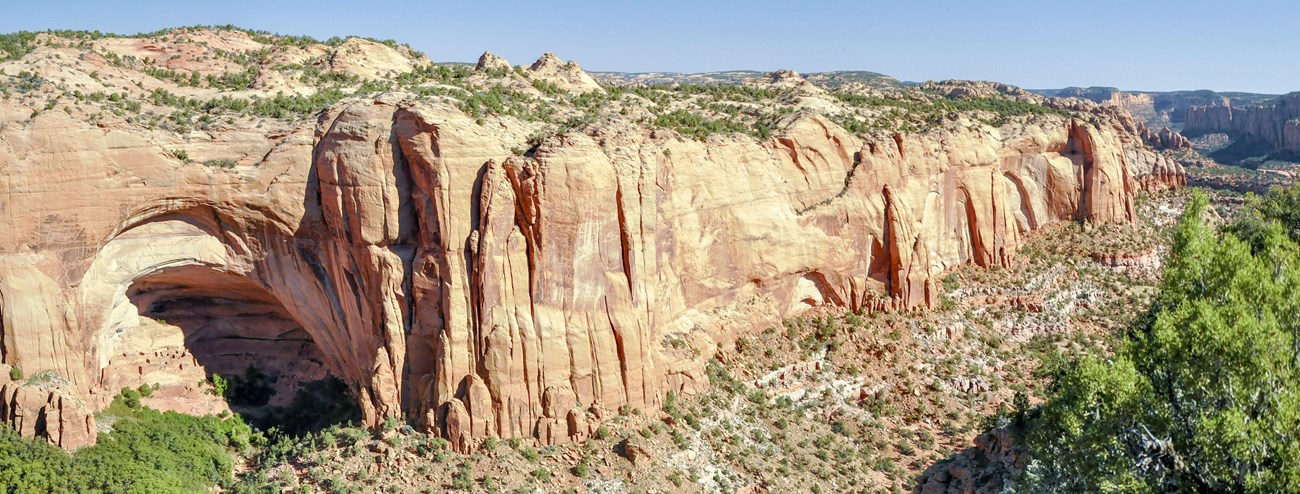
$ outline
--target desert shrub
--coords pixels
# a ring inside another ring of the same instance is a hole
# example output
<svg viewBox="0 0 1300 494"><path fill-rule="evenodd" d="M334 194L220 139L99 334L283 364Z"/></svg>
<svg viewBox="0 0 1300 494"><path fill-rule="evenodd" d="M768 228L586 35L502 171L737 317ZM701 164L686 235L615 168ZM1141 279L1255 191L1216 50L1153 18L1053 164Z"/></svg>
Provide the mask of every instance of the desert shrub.
<svg viewBox="0 0 1300 494"><path fill-rule="evenodd" d="M654 120L654 125L674 130L684 135L697 139L703 139L713 134L724 133L744 133L750 130L749 126L741 122L726 118L714 119L707 118L685 110L677 110L672 112L661 114Z"/></svg>
<svg viewBox="0 0 1300 494"><path fill-rule="evenodd" d="M467 491L473 489L474 485L472 468L469 463L461 463L453 474L451 488L455 490L463 490Z"/></svg>
<svg viewBox="0 0 1300 494"><path fill-rule="evenodd" d="M38 33L25 31L20 32L0 35L0 61L15 60L20 58L35 49L34 39Z"/></svg>
<svg viewBox="0 0 1300 494"><path fill-rule="evenodd" d="M119 396L123 404L128 408L134 409L139 408L140 404L141 393L137 390L126 387L123 387L120 392Z"/></svg>
<svg viewBox="0 0 1300 494"><path fill-rule="evenodd" d="M681 487L685 480L679 471L676 470L669 474L668 479L675 487Z"/></svg>
<svg viewBox="0 0 1300 494"><path fill-rule="evenodd" d="M540 482L547 482L551 479L552 473L547 469L543 468L539 468L532 471L531 474L534 478Z"/></svg>
<svg viewBox="0 0 1300 494"><path fill-rule="evenodd" d="M589 466L584 462L576 464L571 470L571 473L575 476L581 478L586 477L590 472Z"/></svg>
<svg viewBox="0 0 1300 494"><path fill-rule="evenodd" d="M537 451L532 448L526 447L519 450L522 457L526 460L530 462L537 462L540 456Z"/></svg>

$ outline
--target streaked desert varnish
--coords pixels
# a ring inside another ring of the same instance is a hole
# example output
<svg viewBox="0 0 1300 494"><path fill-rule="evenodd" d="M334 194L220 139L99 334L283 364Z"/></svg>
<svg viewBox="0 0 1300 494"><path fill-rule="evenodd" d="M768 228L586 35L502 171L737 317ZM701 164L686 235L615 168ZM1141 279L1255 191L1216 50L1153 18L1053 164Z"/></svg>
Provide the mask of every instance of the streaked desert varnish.
<svg viewBox="0 0 1300 494"><path fill-rule="evenodd" d="M41 113L29 123L0 129L0 294L3 331L0 359L31 374L52 370L68 382L58 393L5 383L0 399L4 419L23 424L36 413L62 425L56 442L71 447L94 439L88 411L106 404L121 384L142 377L187 348L133 336L144 326L132 287L165 285L175 295L257 301L308 334L325 370L347 382L371 425L390 417L408 416L466 450L485 437L532 435L556 443L589 434L605 412L625 405L654 408L669 389L688 392L706 384L701 367L716 345L812 306L830 304L856 309L913 308L936 302L936 277L958 264L1008 265L1026 232L1055 221L1131 222L1135 194L1142 186L1176 185L1183 177L1178 165L1140 148L1140 138L1118 126L1051 117L998 129L982 125L863 139L810 112L770 139L717 135L700 142L617 118L546 140L526 157L513 152L527 137L506 118L481 124L448 103L420 102L397 93L341 102L313 121L185 136L128 127L101 127L58 112ZM537 64L567 90L589 89L589 77L575 66L544 57ZM177 146L241 158L232 170L179 162L169 150ZM261 360L294 359L268 347ZM664 342L671 336L697 350L684 351Z"/></svg>

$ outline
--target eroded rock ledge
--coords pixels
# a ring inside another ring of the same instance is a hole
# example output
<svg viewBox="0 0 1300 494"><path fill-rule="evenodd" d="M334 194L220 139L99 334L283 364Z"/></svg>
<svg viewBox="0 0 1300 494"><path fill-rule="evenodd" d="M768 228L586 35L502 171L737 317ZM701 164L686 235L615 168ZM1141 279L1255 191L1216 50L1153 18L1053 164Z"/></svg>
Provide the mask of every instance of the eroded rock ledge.
<svg viewBox="0 0 1300 494"><path fill-rule="evenodd" d="M370 425L405 416L466 450L488 436L535 436L551 444L586 436L606 413L623 405L655 408L667 391L689 392L706 384L702 364L720 342L810 307L827 304L866 310L913 308L936 302L936 278L957 264L1009 265L1025 232L1056 221L1126 222L1133 220L1136 192L1182 184L1181 166L1146 150L1119 127L1055 117L1020 127L986 127L861 139L816 114L800 117L778 136L764 141L741 136L689 140L618 120L546 139L523 157L510 150L518 144L449 106L389 96L341 102L312 123L271 135L252 130L215 135L211 144L262 157L254 164L226 171L178 162L161 143L125 129L101 129L54 112L0 132L8 152L0 154L0 273L3 361L66 379L64 391L37 393L18 383L5 384L0 410L8 421L38 413L67 431L53 440L71 448L94 440L90 409L105 406L120 387L159 382L176 399L161 405L196 413L212 412L212 404L183 399L212 365L264 364L295 384L332 374L346 382ZM87 403L69 413L71 400ZM38 435L23 419L21 431Z"/></svg>

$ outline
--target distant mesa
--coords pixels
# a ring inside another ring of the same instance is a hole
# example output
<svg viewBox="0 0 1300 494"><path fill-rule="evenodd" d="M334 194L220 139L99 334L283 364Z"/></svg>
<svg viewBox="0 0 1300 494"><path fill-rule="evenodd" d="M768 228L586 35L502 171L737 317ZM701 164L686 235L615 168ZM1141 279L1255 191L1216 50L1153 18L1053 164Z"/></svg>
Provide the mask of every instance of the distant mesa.
<svg viewBox="0 0 1300 494"><path fill-rule="evenodd" d="M1033 90L1034 92L1051 97L1086 99L1096 103L1124 108L1136 118L1152 128L1167 127L1180 131L1186 118L1187 110L1193 107L1220 107L1253 105L1277 97L1277 95L1235 92L1219 92L1204 90L1154 92L1148 91L1126 91L1111 87L1069 87L1061 89Z"/></svg>
<svg viewBox="0 0 1300 494"><path fill-rule="evenodd" d="M1192 107L1187 112L1183 133L1191 138L1214 134L1224 134L1233 140L1229 145L1214 151L1211 156L1225 162L1278 160L1293 161L1300 160L1300 91L1250 105L1217 105Z"/></svg>
<svg viewBox="0 0 1300 494"><path fill-rule="evenodd" d="M712 83L737 84L760 82L771 82L771 76L775 73L748 70L692 73L672 72L591 72L592 76L603 83L615 85L644 84L708 84ZM864 71L832 71L834 72L798 73L800 77L822 88L833 89L856 84L875 89L897 89L914 85L880 73Z"/></svg>

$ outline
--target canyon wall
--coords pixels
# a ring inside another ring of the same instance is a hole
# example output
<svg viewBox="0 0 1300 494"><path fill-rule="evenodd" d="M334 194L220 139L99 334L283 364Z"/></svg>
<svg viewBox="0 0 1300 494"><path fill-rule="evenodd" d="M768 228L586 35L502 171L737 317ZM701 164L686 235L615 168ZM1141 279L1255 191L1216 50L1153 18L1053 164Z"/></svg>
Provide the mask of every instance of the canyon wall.
<svg viewBox="0 0 1300 494"><path fill-rule="evenodd" d="M1192 137L1214 133L1223 133L1235 138L1245 138L1264 143L1274 151L1300 152L1300 93L1292 93L1259 105L1242 107L1222 106L1202 106L1189 109L1183 133Z"/></svg>
<svg viewBox="0 0 1300 494"><path fill-rule="evenodd" d="M1053 91L1041 91L1042 93L1063 98L1081 98L1103 105L1124 109L1137 120L1153 128L1168 126L1177 129L1182 127L1190 109L1197 107L1242 107L1254 105L1276 97L1276 95L1252 93L1228 92L1221 93L1208 90L1156 92L1124 91L1111 87L1090 87L1086 88L1072 87Z"/></svg>
<svg viewBox="0 0 1300 494"><path fill-rule="evenodd" d="M1025 233L1055 221L1132 222L1136 192L1182 184L1181 166L1142 148L1140 139L1114 126L1053 117L1034 124L857 137L818 115L803 115L772 139L716 135L701 141L619 120L556 136L520 155L509 131L479 124L448 103L416 102L391 94L377 98L345 100L311 121L284 129L212 131L199 145L247 157L227 169L185 162L169 150L175 140L128 127L101 127L52 111L0 130L0 323L0 361L57 383L41 388L4 382L0 411L25 434L49 437L68 448L94 441L93 411L106 405L121 387L157 384L182 412L208 413L203 403L187 401L196 377L258 364L281 378L285 395L327 375L345 381L367 424L403 416L467 449L486 437L535 435L548 444L587 436L606 413L623 405L656 408L667 391L690 392L707 384L702 367L720 343L815 306L834 305L856 310L907 309L937 303L936 279L957 265L1009 266Z"/></svg>

